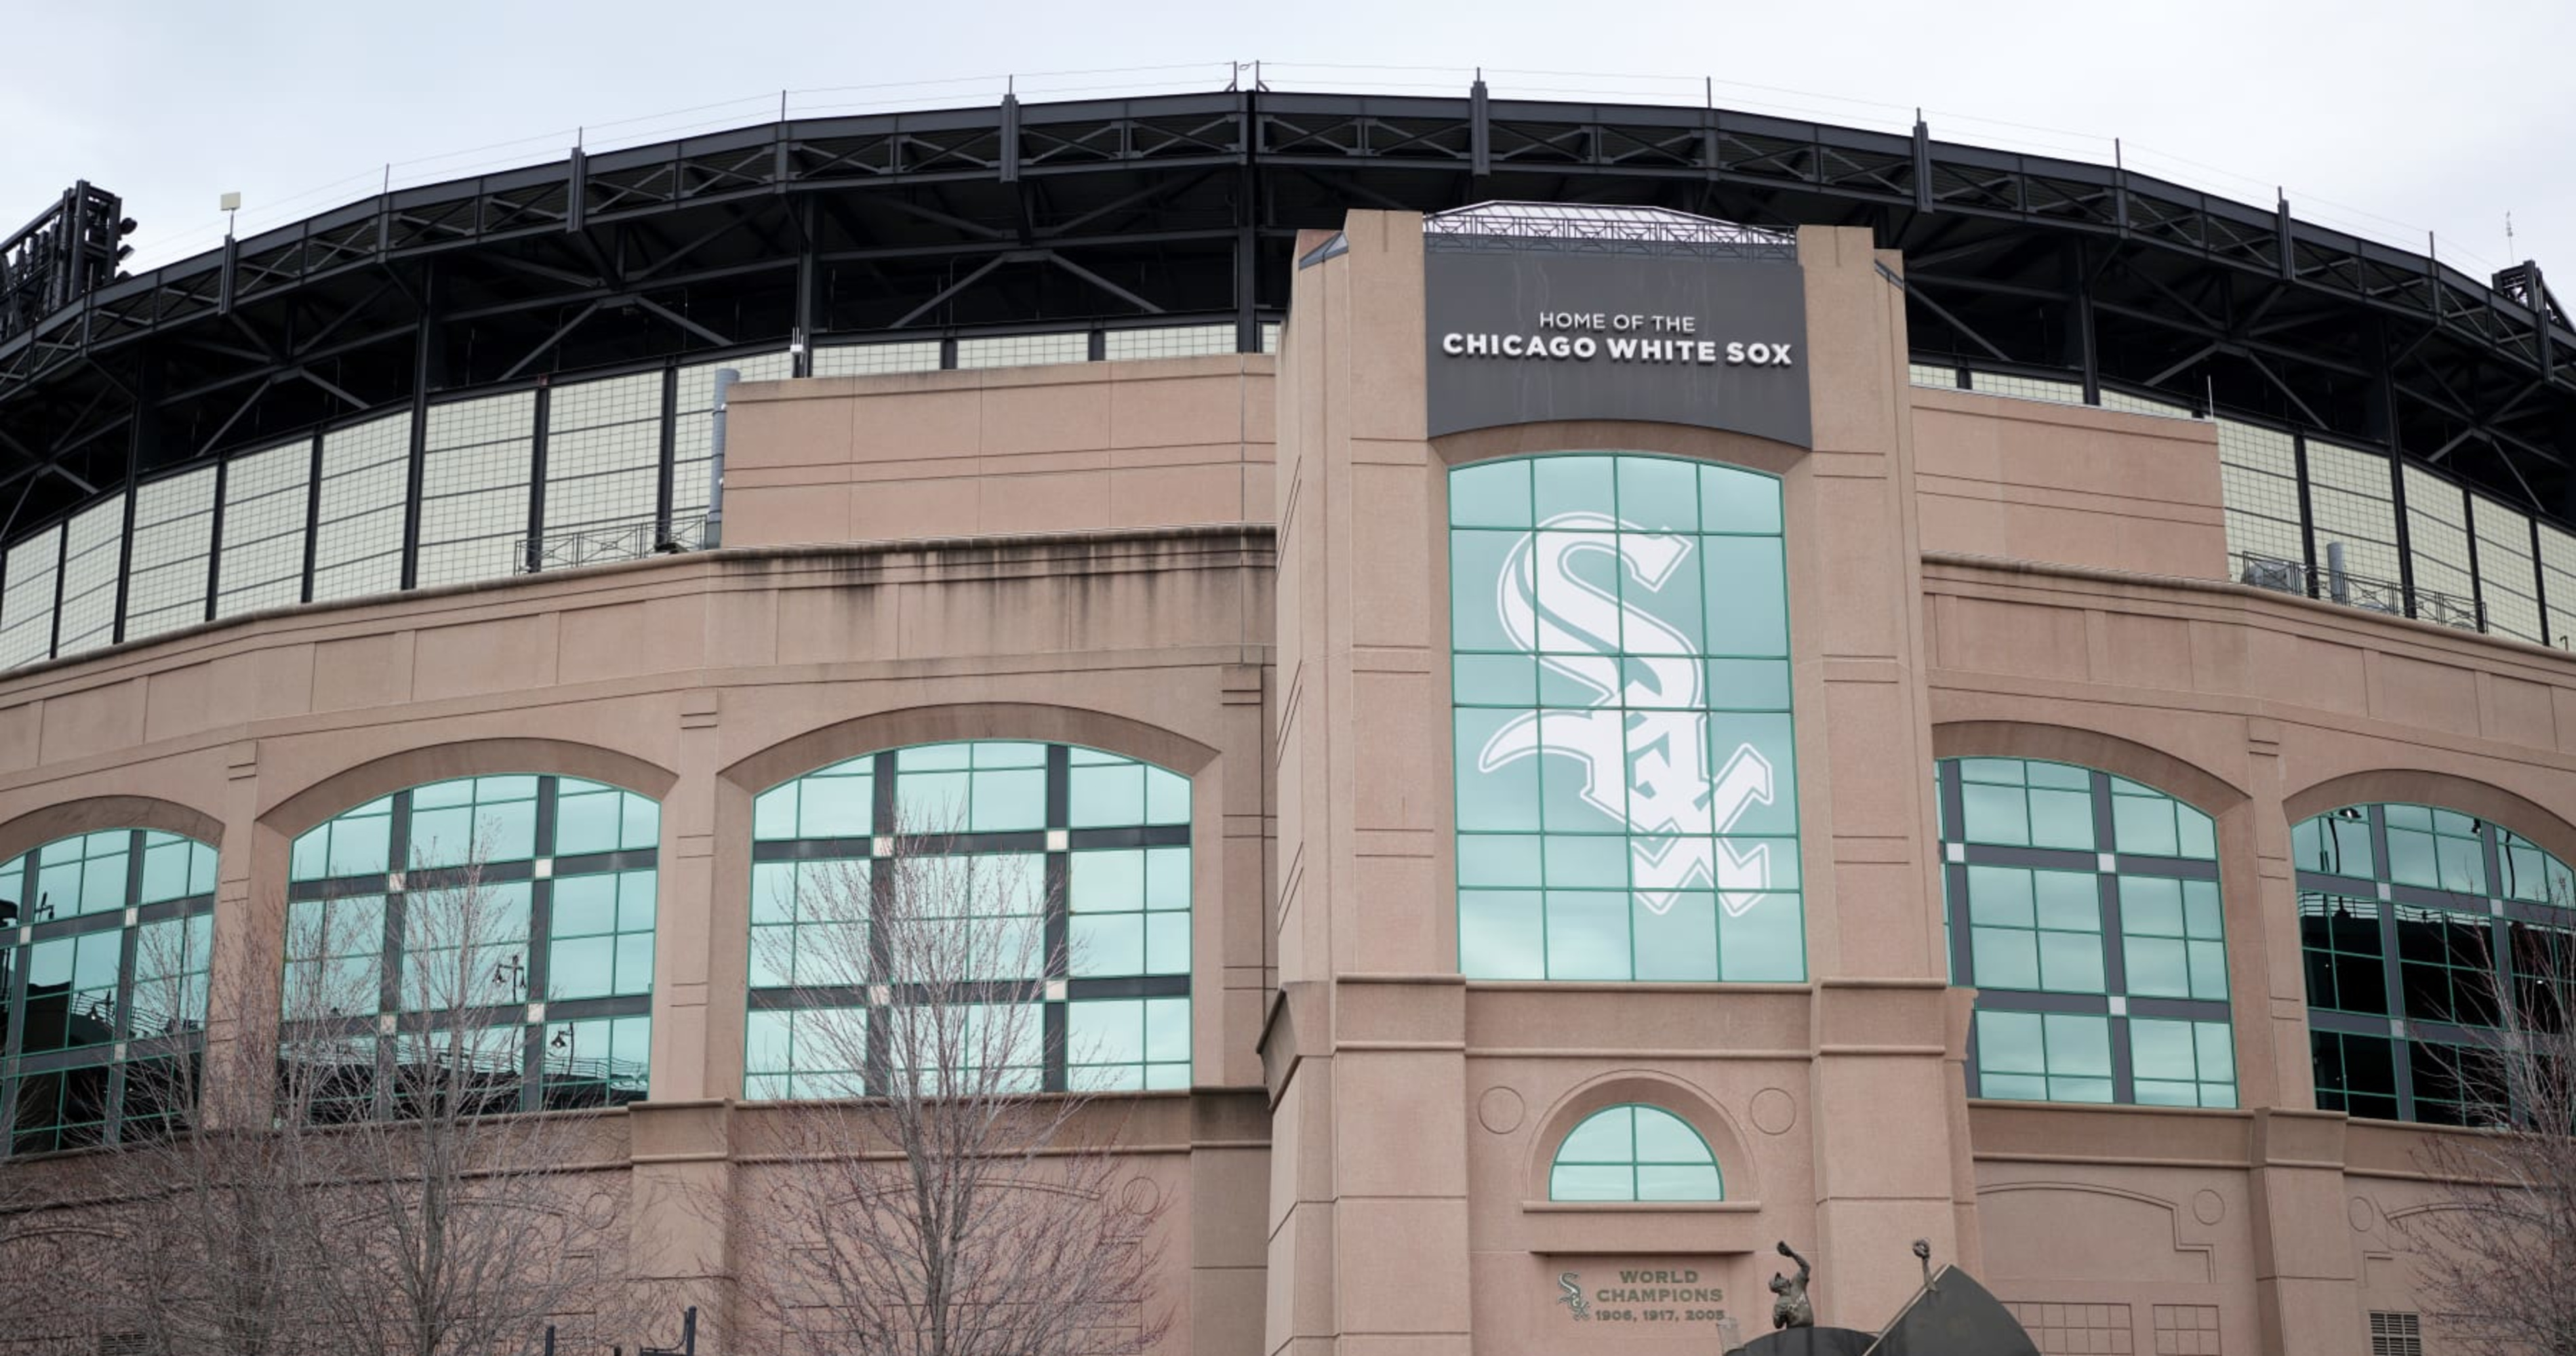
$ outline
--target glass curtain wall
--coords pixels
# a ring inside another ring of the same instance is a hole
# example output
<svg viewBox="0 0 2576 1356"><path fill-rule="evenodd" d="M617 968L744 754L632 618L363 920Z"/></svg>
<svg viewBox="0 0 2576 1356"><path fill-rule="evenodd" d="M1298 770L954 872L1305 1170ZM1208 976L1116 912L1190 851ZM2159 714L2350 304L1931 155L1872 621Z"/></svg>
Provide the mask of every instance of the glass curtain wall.
<svg viewBox="0 0 2576 1356"><path fill-rule="evenodd" d="M0 1060L0 1096L12 1109L11 1152L33 1153L117 1142L156 1132L193 1105L205 1023L217 857L214 847L179 836L140 829L114 829L56 839L0 867L0 1000L5 1000L6 1060Z"/></svg>
<svg viewBox="0 0 2576 1356"><path fill-rule="evenodd" d="M891 1024L913 1005L954 1001L948 985L974 985L988 1004L1035 1005L1039 1046L1010 1053L1030 1087L1091 1091L1189 1088L1191 1076L1191 788L1187 777L1135 760L1079 746L1014 740L912 746L854 758L781 784L756 798L745 1095L757 1099L859 1096L889 1071ZM972 880L954 901L912 900L904 908L1017 919L1027 943L956 960L973 974L896 975L901 960L871 951L862 932L911 858L946 859L910 877L915 890ZM971 861L973 876L941 874Z"/></svg>
<svg viewBox="0 0 2576 1356"><path fill-rule="evenodd" d="M1449 473L1450 563L1460 971L1473 979L1795 981L1806 978L1781 500L1777 479L1737 468L1642 455L1587 453L1480 463Z"/></svg>
<svg viewBox="0 0 2576 1356"><path fill-rule="evenodd" d="M453 1041L488 1079L492 1097L528 1109L624 1104L647 1094L659 826L658 805L643 795L570 777L502 774L419 785L350 809L295 839L291 854L281 1054L286 1061L327 1059L343 1066L307 1084L324 1090L306 1112L319 1118L395 1114L404 1079L397 1065Z"/></svg>
<svg viewBox="0 0 2576 1356"><path fill-rule="evenodd" d="M2207 815L2155 789L2090 768L2033 760L1966 757L1937 764L1948 948L1953 980L1978 989L1967 1070L1972 1097L2232 1108L2237 1097L2214 825Z"/></svg>
<svg viewBox="0 0 2576 1356"><path fill-rule="evenodd" d="M2567 976L2576 930L2569 867L2510 830L2454 810L2415 804L2370 804L2345 807L2296 825L2293 840L2318 1106L2367 1118L2481 1125L2503 1119L2491 1050L2515 1021L2549 1025L2562 1019L2550 999Z"/></svg>

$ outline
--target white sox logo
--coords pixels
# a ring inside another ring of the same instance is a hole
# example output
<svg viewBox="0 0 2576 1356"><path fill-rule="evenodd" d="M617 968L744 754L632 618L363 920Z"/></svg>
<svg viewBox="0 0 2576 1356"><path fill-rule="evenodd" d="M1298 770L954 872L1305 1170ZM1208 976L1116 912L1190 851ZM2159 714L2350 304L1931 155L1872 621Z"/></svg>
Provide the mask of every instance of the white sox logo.
<svg viewBox="0 0 2576 1356"><path fill-rule="evenodd" d="M1588 711L1523 712L1491 736L1479 755L1479 770L1489 773L1520 758L1548 754L1577 758L1585 767L1584 800L1646 837L1632 839L1634 894L1658 916L1671 909L1680 891L1713 886L1729 916L1740 916L1758 903L1772 880L1769 844L1714 843L1704 835L1729 833L1751 808L1773 802L1773 766L1751 743L1740 743L1711 777L1702 665L1686 638L1649 612L1626 604L1573 572L1573 558L1588 552L1606 553L1647 590L1660 592L1691 556L1694 543L1682 536L1642 531L1603 514L1579 510L1552 516L1514 545L1495 586L1502 625L1516 646L1537 654L1542 665L1595 693Z"/></svg>

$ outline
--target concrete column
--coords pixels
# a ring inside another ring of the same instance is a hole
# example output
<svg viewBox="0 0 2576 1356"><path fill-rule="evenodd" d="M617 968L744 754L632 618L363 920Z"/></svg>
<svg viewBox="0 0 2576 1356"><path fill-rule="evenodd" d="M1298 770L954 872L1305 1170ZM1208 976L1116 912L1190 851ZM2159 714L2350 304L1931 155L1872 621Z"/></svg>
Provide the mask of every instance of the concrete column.
<svg viewBox="0 0 2576 1356"><path fill-rule="evenodd" d="M1908 1245L1922 1237L1946 1260L1972 1251L1973 1183L1964 1147L1964 1089L1959 1072L1966 1026L1950 1010L1942 945L1929 712L1903 294L1878 270L1900 262L1873 249L1867 230L1805 227L1798 237L1807 290L1814 447L1790 484L1790 568L1809 964L1814 983L1810 1085L1820 1322L1873 1329L1912 1295L1921 1275Z"/></svg>
<svg viewBox="0 0 2576 1356"><path fill-rule="evenodd" d="M1298 274L1282 394L1280 590L1280 981L1298 990L1284 1022L1275 1012L1265 1056L1274 1071L1274 1199L1286 1208L1271 1241L1270 1348L1329 1342L1339 1350L1465 1354L1470 1344L1465 1137L1464 1003L1444 875L1445 655L1435 651L1433 480L1437 464L1424 441L1421 229L1412 214L1353 212L1345 225L1350 251Z"/></svg>
<svg viewBox="0 0 2576 1356"><path fill-rule="evenodd" d="M715 899L716 784L723 752L719 742L720 696L709 688L675 693L678 779L662 801L651 1057L652 1100L628 1110L632 1172L627 1265L633 1278L654 1283L652 1304L673 1314L693 1303L702 1309L702 1345L731 1337L734 1322L727 1212L717 1206L732 1196L731 1103L740 1090L739 1020L711 1025L711 1010L740 1014L744 1004L739 967L718 978L719 958L741 954L743 938L720 946ZM729 1038L711 1035L713 1025L731 1031Z"/></svg>
<svg viewBox="0 0 2576 1356"><path fill-rule="evenodd" d="M2254 1203L2256 1291L2263 1351L2284 1356L2328 1356L2367 1349L2347 1214L2343 1166L2347 1119L2339 1113L2263 1109L2256 1113L2250 1185Z"/></svg>

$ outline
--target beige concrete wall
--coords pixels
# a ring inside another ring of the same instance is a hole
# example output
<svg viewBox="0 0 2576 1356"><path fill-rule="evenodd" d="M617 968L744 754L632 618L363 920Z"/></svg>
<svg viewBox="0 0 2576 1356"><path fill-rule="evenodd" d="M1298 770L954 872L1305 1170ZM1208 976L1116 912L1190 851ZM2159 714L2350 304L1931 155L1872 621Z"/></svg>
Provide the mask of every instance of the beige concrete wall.
<svg viewBox="0 0 2576 1356"><path fill-rule="evenodd" d="M730 394L725 510L726 544L744 546L1271 521L1274 359L1262 355L1218 356L750 383Z"/></svg>
<svg viewBox="0 0 2576 1356"><path fill-rule="evenodd" d="M1421 225L1410 215L1356 212L1347 221L1348 251L1298 273L1280 368L1280 975L1288 990L1264 1038L1275 1110L1269 1350L1680 1349L1713 1341L1714 1325L1569 1330L1558 1279L1648 1266L1690 1268L1723 1289L1747 1336L1762 1331L1769 1246L1782 1238L1839 1260L1819 1277L1818 1298L1828 1316L1871 1325L1895 1310L1918 1280L1908 1241L1930 1237L1946 1259L1974 1251L1970 1189L1956 1038L1942 976L1927 777L1880 774L1930 763L1902 303L1863 232L1803 232L1815 450L1696 429L1616 422L1535 424L1424 439ZM1783 986L1499 985L1457 979L1446 567L1447 469L1482 458L1590 448L1637 449L1754 467L1784 481L1810 983ZM1624 1098L1679 1108L1720 1152L1731 1199L1710 1205L1625 1207L1547 1202L1543 1175L1554 1145L1583 1114Z"/></svg>
<svg viewBox="0 0 2576 1356"><path fill-rule="evenodd" d="M2087 764L2158 786L2217 819L2241 1101L2270 1110L2247 1122L2243 1144L2176 1178L2177 1147L2249 1113L1976 1111L1980 1205L1994 1238L1993 1192L2013 1188L2015 1228L2161 1259L2167 1236L2208 1241L2214 1277L2203 1303L2218 1305L2228 1351L2336 1352L2361 1349L2370 1308L2416 1309L2405 1239L2382 1224L2439 1196L2412 1160L2421 1131L2315 1114L2289 827L2340 804L2385 800L2446 805L2507 826L2565 859L2576 845L2576 664L2558 651L2231 585L2007 564L1952 556L1926 562L1924 607L1931 635L1934 737L1942 755L2013 754ZM2111 1275L2076 1279L2005 1272L1994 1279L2006 1297L2124 1304L2146 1340L2154 1306L2180 1303L2179 1292ZM2216 1220L2194 1230L2198 1213L2235 1212L2240 1201L2255 1223L2249 1240L2228 1243ZM2047 1254L2024 1251L1999 1261L2036 1269ZM2064 1183L2053 1195L2029 1187L2037 1179ZM2143 1139L2122 1126L2162 1127Z"/></svg>
<svg viewBox="0 0 2576 1356"><path fill-rule="evenodd" d="M408 784L471 772L551 771L625 784L664 804L652 1104L618 1114L640 1234L701 1229L683 1205L753 1138L738 1107L752 795L787 776L882 746L969 736L1071 739L1166 764L1195 778L1197 1093L1137 1099L1140 1161L1174 1191L1170 1352L1705 1351L1708 1331L1571 1330L1556 1279L1640 1267L1697 1267L1752 1334L1763 1330L1774 1239L1816 1255L1826 1321L1872 1326L1911 1291L1913 1237L1975 1271L2064 1351L2125 1331L2128 1348L2239 1352L2350 1352L2367 1308L2416 1306L2398 1220L2439 1194L2407 1170L2415 1132L2314 1112L2288 826L2353 800L2427 800L2491 818L2576 861L2576 662L2560 653L2226 585L2215 450L2207 425L1909 387L1901 302L1863 233L1807 231L1814 450L1665 425L1535 424L1424 440L1419 225L1403 215L1354 213L1349 253L1300 273L1282 354L774 383L736 391L727 502L731 551L251 617L0 679L0 858L84 827L167 827L220 845L218 965L254 979L276 966L287 841L341 809ZM1447 669L1446 469L1482 457L1622 447L1748 465L1784 479L1811 981L1789 986L1464 983L1457 974ZM2064 759L2144 781L2212 813L2219 831L2242 1112L1968 1104L1959 1071L1970 995L1945 987L1928 765L1967 753ZM1675 1107L1710 1139L1730 1188L1718 1206L1617 1208L1546 1201L1547 1158L1582 1114L1621 1099ZM723 1304L724 1245L702 1231L657 1274Z"/></svg>
<svg viewBox="0 0 2576 1356"><path fill-rule="evenodd" d="M2227 578L2226 541L2214 423L1910 386L1923 549L2188 578Z"/></svg>
<svg viewBox="0 0 2576 1356"><path fill-rule="evenodd" d="M119 823L187 831L219 846L216 993L276 991L289 841L350 806L419 782L475 773L542 772L597 778L657 797L663 807L649 1105L604 1115L632 1125L635 1237L695 1239L693 1248L637 1250L723 1327L728 1269L696 1188L741 1144L721 1106L741 1090L752 796L783 779L872 749L956 737L1074 741L1155 762L1193 778L1193 1057L1202 1095L1147 1095L1136 1149L1175 1194L1160 1300L1176 1307L1169 1349L1248 1352L1257 1347L1263 1252L1235 1211L1257 1213L1268 1148L1260 1116L1232 1107L1261 1082L1251 1039L1268 986L1265 713L1271 547L1267 532L1180 529L1108 539L1085 535L941 546L727 551L254 617L13 675L0 689L0 858L77 829ZM213 1038L262 1040L268 1012L216 1012Z"/></svg>

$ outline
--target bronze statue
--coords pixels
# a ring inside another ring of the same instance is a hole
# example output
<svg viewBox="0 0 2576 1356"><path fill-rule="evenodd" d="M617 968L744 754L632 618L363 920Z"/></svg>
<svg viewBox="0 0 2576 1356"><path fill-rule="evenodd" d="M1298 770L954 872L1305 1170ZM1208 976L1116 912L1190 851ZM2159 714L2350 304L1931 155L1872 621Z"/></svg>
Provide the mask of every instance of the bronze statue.
<svg viewBox="0 0 2576 1356"><path fill-rule="evenodd" d="M1794 1278L1775 1273L1767 1285L1776 1297L1772 1313L1775 1330L1796 1327L1814 1327L1815 1314L1807 1293L1811 1270L1809 1263L1784 1241L1777 1243L1777 1252L1797 1263L1798 1270Z"/></svg>

